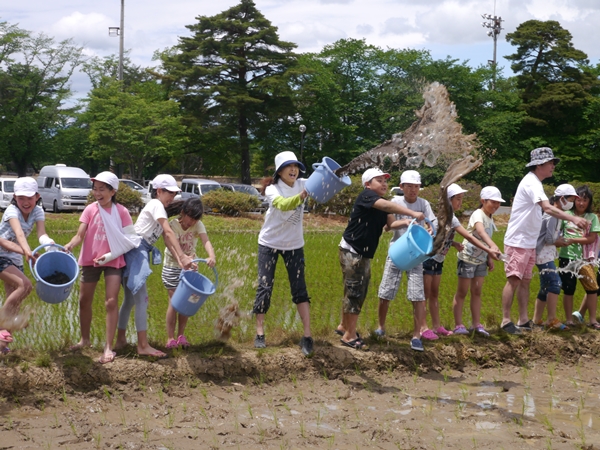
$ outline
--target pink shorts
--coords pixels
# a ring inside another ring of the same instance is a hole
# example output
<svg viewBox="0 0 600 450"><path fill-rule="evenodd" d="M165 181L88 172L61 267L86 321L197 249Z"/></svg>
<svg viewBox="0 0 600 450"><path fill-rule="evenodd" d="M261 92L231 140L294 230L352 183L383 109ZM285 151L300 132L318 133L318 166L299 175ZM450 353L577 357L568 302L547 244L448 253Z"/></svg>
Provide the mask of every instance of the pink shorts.
<svg viewBox="0 0 600 450"><path fill-rule="evenodd" d="M535 264L536 254L536 248L528 249L506 246L504 248L508 260L505 264L505 272L507 277L515 276L520 279L531 280L533 275L533 268Z"/></svg>

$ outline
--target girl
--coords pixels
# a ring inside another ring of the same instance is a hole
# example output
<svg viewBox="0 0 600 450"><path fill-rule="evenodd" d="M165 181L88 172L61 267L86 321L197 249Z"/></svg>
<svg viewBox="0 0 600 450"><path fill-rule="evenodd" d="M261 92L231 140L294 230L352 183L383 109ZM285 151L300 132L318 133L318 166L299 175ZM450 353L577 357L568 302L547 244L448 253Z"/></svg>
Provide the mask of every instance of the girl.
<svg viewBox="0 0 600 450"><path fill-rule="evenodd" d="M15 181L13 199L3 215L0 225L0 280L4 281L6 297L2 312L9 316L17 315L22 302L32 290L32 284L23 272L23 254L27 260L36 260L26 240L35 224L40 245L55 243L47 235L45 229L45 215L43 210L38 204L40 197L36 180L30 177L22 177ZM8 351L7 345L14 340L9 329L1 329L0 334L0 350L3 354Z"/></svg>
<svg viewBox="0 0 600 450"><path fill-rule="evenodd" d="M282 255L288 274L293 301L296 305L304 327L304 335L299 344L305 356L313 354L313 340L311 336L309 309L310 302L306 288L304 272L305 266L303 248L304 244L302 223L303 219L304 201L308 195L304 187L306 180L298 178L301 171L305 171L304 165L297 160L294 152L286 151L275 156L275 174L273 179L267 181L268 185L264 191L269 203L264 224L259 234L258 265L258 285L253 310L256 315L256 337L254 343L255 348L265 348L264 319L270 304L278 255Z"/></svg>
<svg viewBox="0 0 600 450"><path fill-rule="evenodd" d="M547 304L548 312L545 326L550 330L561 331L569 329L557 317L557 305L562 283L559 275L556 269L555 260L558 256L556 248L566 246L565 241L561 233L562 221L544 213L542 220L542 224L536 247L536 263L540 276L540 289L536 299L533 321L534 325L543 326L542 314ZM575 188L569 184L562 184L557 187L549 202L566 211L572 209L574 200L578 197Z"/></svg>
<svg viewBox="0 0 600 450"><path fill-rule="evenodd" d="M460 252L465 248L462 244L453 241L456 231L475 247L489 254L492 259L498 260L499 248L492 242L493 246L489 247L481 243L481 241L469 233L460 223L460 222L453 213L451 224L452 230L447 236L444 244L440 252L423 263L425 296L428 301L429 310L432 319L433 331L428 328L425 319L421 325L422 327L421 335L423 339L430 340L436 340L440 336L447 336L454 333L445 329L441 324L439 312L439 305L438 298L444 259L450 247L453 246ZM468 191L463 189L457 184L453 183L447 187L447 195L454 211L461 209L464 193Z"/></svg>
<svg viewBox="0 0 600 450"><path fill-rule="evenodd" d="M454 334L468 334L469 332L463 323L462 314L464 301L469 291L471 295L470 304L472 319L472 329L486 337L490 335L480 322L481 310L481 298L482 286L489 267L490 271L494 269L494 259L466 240L463 243L463 250L458 253L458 262L457 267L458 283L453 302L453 308L455 323ZM472 213L466 231L492 249L498 249L492 240L493 232L497 230L493 220L493 215L504 201L499 190L491 185L483 188L480 194L481 207Z"/></svg>
<svg viewBox="0 0 600 450"><path fill-rule="evenodd" d="M195 251L198 239L200 238L208 255L207 265L212 268L216 265L216 259L213 247L207 235L205 227L200 220L203 214L203 205L200 198L189 198L183 203L179 217L171 220L169 224L183 252L192 258L196 258ZM181 270L168 247L165 251L165 259L162 271L162 281L168 292L169 303L166 315L166 324L168 340L166 346L167 350L180 346L186 348L190 345L184 334L185 328L189 317L177 313L171 305L171 299L179 283ZM178 325L177 339L175 339L175 329L176 321Z"/></svg>
<svg viewBox="0 0 600 450"><path fill-rule="evenodd" d="M175 179L170 175L162 174L155 177L152 183L151 199L142 210L134 226L135 231L142 239L139 247L125 254L126 267L123 274L124 282L124 300L119 312L116 349L126 346L126 330L132 308L135 306L135 321L138 339L137 348L138 355L162 358L167 357L165 353L150 346L147 336L147 309L148 297L146 285L147 278L152 272L149 265L149 253L154 258L158 257L160 264L160 253L153 246L162 234L167 247L175 257L177 262L181 268L188 269L192 267L192 258L184 254L168 222L167 215L165 208L172 203L175 196L180 190Z"/></svg>
<svg viewBox="0 0 600 450"><path fill-rule="evenodd" d="M578 228L570 222L563 221L563 235L567 246L562 248L559 253L559 268L565 268L571 261L591 259L583 253L583 247L595 242L600 231L600 223L597 216L592 212L593 198L592 192L586 184L576 189L577 196L573 210L566 212L570 215L581 216L592 223L587 233ZM573 306L573 297L578 279L571 273L560 273L564 295L563 304L566 316L575 318L579 323L583 323L585 313L589 310L590 318L589 326L600 331L600 325L596 318L598 285L593 264L589 264L579 268L580 281L587 295L582 303L579 311L572 312ZM592 260L597 252L592 252Z"/></svg>
<svg viewBox="0 0 600 450"><path fill-rule="evenodd" d="M98 359L101 364L112 362L116 354L112 348L117 326L118 312L118 298L125 259L123 255L109 261L100 261L101 257L112 250L107 235L110 229L105 222L104 215L117 220L120 224L119 229L133 226L132 219L127 209L115 201L119 185L119 181L116 175L110 172L102 172L90 180L93 182L92 193L96 201L85 208L79 220L81 222L76 235L65 246L65 250L69 252L83 242L78 264L82 267L81 273L79 303L80 307L80 320L81 340L70 349L75 350L90 346L90 332L92 317L92 305L96 287L101 275L104 274L105 288L106 330L106 341L102 356Z"/></svg>

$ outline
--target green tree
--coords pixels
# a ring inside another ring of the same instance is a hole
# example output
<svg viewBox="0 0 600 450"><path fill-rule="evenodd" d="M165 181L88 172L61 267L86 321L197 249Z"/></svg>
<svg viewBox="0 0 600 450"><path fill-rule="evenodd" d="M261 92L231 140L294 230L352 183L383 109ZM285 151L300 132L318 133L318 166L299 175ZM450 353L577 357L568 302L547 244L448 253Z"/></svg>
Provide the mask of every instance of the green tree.
<svg viewBox="0 0 600 450"><path fill-rule="evenodd" d="M42 34L36 35L1 21L0 26L0 118L0 155L4 161L11 162L17 172L21 176L25 175L28 167L45 161L52 149L52 142L56 132L57 124L62 122L72 113L72 109L64 108L63 104L70 95L69 80L75 69L82 61L82 48L74 45L71 40L58 42Z"/></svg>
<svg viewBox="0 0 600 450"><path fill-rule="evenodd" d="M198 16L198 23L186 26L192 33L192 37L181 37L175 49L159 54L163 64L163 79L171 89L171 95L179 101L191 134L194 150L204 152L213 145L218 149L235 142L237 161L240 165L242 182L250 184L251 144L255 132L266 118L281 117L294 113L286 73L297 63L293 51L295 44L279 40L276 28L257 10L253 0L241 0L240 4L214 16ZM219 151L219 157L223 161L224 154Z"/></svg>
<svg viewBox="0 0 600 450"><path fill-rule="evenodd" d="M154 80L134 84L124 91L122 83L105 77L96 89L91 90L87 111L80 117L80 122L89 125L89 138L94 147L92 151L92 157L97 160L113 159L114 163L126 165L134 179L143 179L145 172L151 171L155 172L160 168L152 166L159 160L161 167L180 154L186 142L185 131L179 116L179 108L176 102L165 98L164 88Z"/></svg>

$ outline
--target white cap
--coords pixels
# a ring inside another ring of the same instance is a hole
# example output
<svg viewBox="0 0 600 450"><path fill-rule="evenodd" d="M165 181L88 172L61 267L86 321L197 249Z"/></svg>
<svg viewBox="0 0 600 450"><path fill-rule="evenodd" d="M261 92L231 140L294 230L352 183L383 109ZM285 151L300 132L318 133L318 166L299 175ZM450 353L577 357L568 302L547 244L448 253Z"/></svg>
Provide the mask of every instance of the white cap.
<svg viewBox="0 0 600 450"><path fill-rule="evenodd" d="M285 151L280 153L275 156L275 174L281 169L290 164L297 164L302 172L305 172L305 166L301 162L297 160L296 155L291 151Z"/></svg>
<svg viewBox="0 0 600 450"><path fill-rule="evenodd" d="M165 174L160 174L155 177L152 181L152 185L154 189L164 189L168 190L172 192L179 192L180 190L175 179L171 175Z"/></svg>
<svg viewBox="0 0 600 450"><path fill-rule="evenodd" d="M407 170L402 173L401 176L400 184L408 183L411 184L416 184L420 185L421 183L421 177L419 173L417 171L413 170Z"/></svg>
<svg viewBox="0 0 600 450"><path fill-rule="evenodd" d="M35 179L28 177L21 177L16 180L14 184L14 196L20 196L31 197L38 193L38 185Z"/></svg>
<svg viewBox="0 0 600 450"><path fill-rule="evenodd" d="M485 200L489 200L501 202L505 202L504 198L503 200L499 189L493 186L485 186L481 191L480 195L480 199Z"/></svg>
<svg viewBox="0 0 600 450"><path fill-rule="evenodd" d="M109 185L110 186L115 190L118 190L119 182L119 180L117 176L113 173L109 171L105 171L100 173L95 177L91 178L91 181L99 181Z"/></svg>
<svg viewBox="0 0 600 450"><path fill-rule="evenodd" d="M370 168L365 171L362 176L362 183L364 187L368 181L369 182L374 178L380 176L384 176L387 180L388 178L389 180L390 176L389 174L382 171L378 168Z"/></svg>
<svg viewBox="0 0 600 450"><path fill-rule="evenodd" d="M555 190L554 194L556 197L567 196L574 196L579 197L575 189L572 185L568 184L560 184Z"/></svg>
<svg viewBox="0 0 600 450"><path fill-rule="evenodd" d="M467 192L468 191L462 188L458 185L458 184L454 183L450 185L449 184L447 191L447 195L449 199L450 199L456 195Z"/></svg>

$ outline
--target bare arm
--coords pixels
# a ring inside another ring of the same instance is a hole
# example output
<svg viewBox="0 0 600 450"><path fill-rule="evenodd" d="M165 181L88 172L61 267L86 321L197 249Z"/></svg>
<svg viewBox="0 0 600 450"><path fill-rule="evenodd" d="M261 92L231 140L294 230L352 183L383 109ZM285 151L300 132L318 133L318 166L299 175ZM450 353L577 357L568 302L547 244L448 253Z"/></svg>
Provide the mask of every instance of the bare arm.
<svg viewBox="0 0 600 450"><path fill-rule="evenodd" d="M163 229L163 235L166 245L177 260L179 265L184 269L189 269L192 265L192 258L184 253L181 248L179 244L178 240L175 234L171 228L166 218L161 218L157 220L161 225Z"/></svg>
<svg viewBox="0 0 600 450"><path fill-rule="evenodd" d="M476 222L475 227L475 229L485 244L496 253L499 252L499 248L497 246L486 232L482 222Z"/></svg>
<svg viewBox="0 0 600 450"><path fill-rule="evenodd" d="M593 243L596 240L597 234L596 232L591 232L586 236L578 238L572 238L566 239L564 240L566 244L566 245L577 244L584 245Z"/></svg>
<svg viewBox="0 0 600 450"><path fill-rule="evenodd" d="M581 217L576 216L568 214L562 210L552 205L546 200L537 203L542 207L543 211L551 216L556 218L574 223L577 227L581 229L586 230L590 223L589 221Z"/></svg>
<svg viewBox="0 0 600 450"><path fill-rule="evenodd" d="M76 247L81 244L81 243L84 239L88 226L86 223L80 223L77 233L70 241L70 242L65 245L64 248L66 251L71 252L74 247Z"/></svg>
<svg viewBox="0 0 600 450"><path fill-rule="evenodd" d="M374 204L373 207L380 210L390 214L396 214L407 215L415 218L418 220L425 220L425 215L421 212L416 212L397 204L387 200L379 198Z"/></svg>
<svg viewBox="0 0 600 450"><path fill-rule="evenodd" d="M481 241L473 236L461 225L454 230L475 246L488 253L492 259L496 260L500 259L498 257L499 250L495 250L481 243Z"/></svg>
<svg viewBox="0 0 600 450"><path fill-rule="evenodd" d="M33 254L28 243L19 221L20 219L14 218L9 219L9 223L15 235L17 242L22 250L22 251L17 253L23 254L28 261L33 258Z"/></svg>
<svg viewBox="0 0 600 450"><path fill-rule="evenodd" d="M216 265L216 258L214 250L212 245L206 233L201 233L200 238L206 251L208 254L207 265L212 268Z"/></svg>

